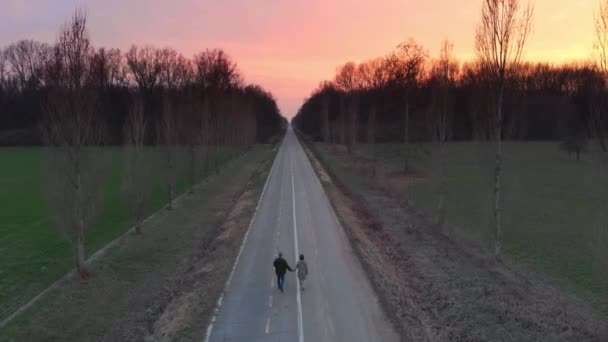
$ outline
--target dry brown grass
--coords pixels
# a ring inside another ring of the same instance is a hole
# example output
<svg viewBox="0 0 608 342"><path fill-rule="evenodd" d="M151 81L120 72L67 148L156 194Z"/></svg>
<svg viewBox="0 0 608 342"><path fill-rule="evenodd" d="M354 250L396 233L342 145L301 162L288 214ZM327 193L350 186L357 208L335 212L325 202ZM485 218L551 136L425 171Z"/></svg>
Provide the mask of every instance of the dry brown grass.
<svg viewBox="0 0 608 342"><path fill-rule="evenodd" d="M603 341L608 339L605 315L596 311L588 305L561 291L537 274L525 274L489 260L479 249L469 248L446 237L433 227L432 222L404 200L386 189L386 184L372 182L373 186L364 186L361 178L369 176L350 164L348 177L342 173L345 169L327 167L336 163L324 162L334 151L316 152L314 156L309 150L309 157L315 161L317 155L323 157L313 164L331 176L332 184L325 183L325 188L344 227L382 300L384 306L405 340L424 341L527 341L532 340L555 341Z"/></svg>

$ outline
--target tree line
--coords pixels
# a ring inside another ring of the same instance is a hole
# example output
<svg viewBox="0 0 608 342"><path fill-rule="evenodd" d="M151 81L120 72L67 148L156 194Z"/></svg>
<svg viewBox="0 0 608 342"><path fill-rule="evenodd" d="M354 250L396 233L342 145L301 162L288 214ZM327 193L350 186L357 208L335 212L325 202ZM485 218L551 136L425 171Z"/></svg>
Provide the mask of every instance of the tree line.
<svg viewBox="0 0 608 342"><path fill-rule="evenodd" d="M410 172L410 161L421 152L419 142L431 142L439 144L439 195L437 209L438 225L444 227L446 168L445 144L450 141L485 141L494 143L493 184L492 195L495 257L500 261L502 252L502 186L504 154L502 140L561 140L564 149L579 156L590 139L604 152L608 151L608 22L608 2L602 4L594 18L596 37L594 52L590 62L561 64L525 62L522 57L531 30L534 8L529 2L526 7L518 0L481 0L480 17L474 37L476 57L472 61L460 62L453 56L453 44L448 40L441 42L439 57L432 58L425 47L411 38L403 42L387 55L359 63L350 62L338 67L332 80L322 82L304 102L293 121L298 130L317 141L344 145L350 154L359 143L374 144L380 142L402 143L403 172Z"/></svg>
<svg viewBox="0 0 608 342"><path fill-rule="evenodd" d="M350 139L358 143L379 142L430 141L434 139L438 100L447 101L449 135L450 140L490 140L494 130L491 120L494 107L491 75L480 61L458 63L452 54L452 42L442 41L440 55L432 59L422 45L409 39L388 55L359 63L349 62L339 67L333 80L322 82L305 101L293 121L302 132L320 141L346 144ZM591 63L578 63L560 64L523 62L505 79L504 114L504 127L503 138L517 140L559 140L578 135L598 138L602 149L606 150L606 114L600 108L606 93L604 72Z"/></svg>
<svg viewBox="0 0 608 342"><path fill-rule="evenodd" d="M69 47L70 42L58 40L54 45L33 40L23 40L0 48L0 145L39 145L44 143L41 127L47 113L47 106L59 89L67 88L69 81L63 78L66 72L77 72L82 86L92 98L90 102L104 125L104 143L118 145L124 142L123 127L127 120L130 106L137 101L142 101L144 114L147 120L146 143L151 144L160 139L156 127L162 120L163 101L177 102L183 107L187 103L201 107L201 117L207 128L206 137L207 141L218 141L232 136L259 142L267 142L280 131L285 124L272 94L257 85L246 85L233 59L221 49L206 49L188 58L171 48L158 48L151 46L133 46L125 52L115 48L93 47L88 37L83 37L87 46ZM182 138L186 137L193 117L188 117L185 111L176 111L175 128L183 132L179 134ZM79 48L80 70L64 70L69 57L64 49ZM239 103L232 108L228 108L228 103Z"/></svg>
<svg viewBox="0 0 608 342"><path fill-rule="evenodd" d="M104 189L109 177L115 172L112 163L118 152L122 158L121 181L124 200L134 232L140 233L145 216L149 214L151 194L158 184L162 187L168 210L173 208L180 180L186 180L190 192L194 192L198 183L212 172L218 172L221 165L240 154L253 144L274 142L286 128L286 120L281 116L273 95L256 85L245 85L234 61L221 49L205 50L188 59L173 49L133 46L126 54L117 49L95 48L91 45L85 11L78 10L61 29L55 44L51 45L30 40L17 42L3 49L0 54L0 133L10 137L5 143L44 145L42 166L49 212L55 224L72 244L76 269L81 277L88 277L86 239L102 210Z"/></svg>

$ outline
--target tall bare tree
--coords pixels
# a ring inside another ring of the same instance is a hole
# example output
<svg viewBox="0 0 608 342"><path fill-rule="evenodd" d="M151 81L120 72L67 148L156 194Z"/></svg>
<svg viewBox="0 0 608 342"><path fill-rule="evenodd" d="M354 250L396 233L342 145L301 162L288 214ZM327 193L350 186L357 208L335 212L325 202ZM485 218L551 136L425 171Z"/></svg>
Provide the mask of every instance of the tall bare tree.
<svg viewBox="0 0 608 342"><path fill-rule="evenodd" d="M49 145L47 163L44 171L47 178L47 189L50 209L56 223L66 234L73 243L76 267L81 277L87 277L85 244L88 231L94 223L100 208L103 183L109 171L109 160L105 151L99 147L104 141L104 126L99 116L96 98L96 94L86 83L89 76L91 51L86 25L86 16L83 11L76 11L71 21L62 29L55 50L53 63L58 69L57 78L46 105L46 114L43 126L46 141Z"/></svg>
<svg viewBox="0 0 608 342"><path fill-rule="evenodd" d="M28 88L35 88L41 85L43 78L42 71L49 55L50 47L46 44L31 40L23 40L8 46L4 51L5 57L13 72L20 90Z"/></svg>
<svg viewBox="0 0 608 342"><path fill-rule="evenodd" d="M503 233L502 220L501 214L502 210L501 194L503 163L502 141L503 137L503 123L504 119L503 112L505 85L510 75L520 64L526 41L532 25L533 8L529 3L527 7L522 8L519 0L484 0L481 11L481 19L476 31L475 46L478 57L482 65L488 72L491 77L493 89L496 95L496 106L494 112L494 138L496 145L496 158L494 170L494 204L495 242L495 257L501 261Z"/></svg>
<svg viewBox="0 0 608 342"><path fill-rule="evenodd" d="M160 51L150 46L145 46L141 48L134 45L126 54L126 60L134 80L140 89L142 93L149 92L157 86L160 80L160 74L162 70Z"/></svg>
<svg viewBox="0 0 608 342"><path fill-rule="evenodd" d="M181 106L183 112L184 122L182 133L182 138L187 149L188 161L188 169L187 174L190 188L188 193L193 193L195 185L201 180L202 172L205 161L205 155L203 150L203 146L206 134L205 133L206 107L201 98L193 91L188 91Z"/></svg>
<svg viewBox="0 0 608 342"><path fill-rule="evenodd" d="M360 64L358 67L358 77L360 84L360 88L368 91L369 95L369 108L367 122L367 142L370 146L371 150L372 168L372 175L376 175L376 150L377 118L379 109L381 108L379 95L382 89L389 83L390 75L387 60L383 58L376 58Z"/></svg>
<svg viewBox="0 0 608 342"><path fill-rule="evenodd" d="M356 92L359 88L361 79L358 75L356 63L349 62L337 69L334 82L338 88L343 92L340 108L340 118L342 129L342 143L346 144L348 152L352 153L353 146L356 142L357 132L357 117L358 117L356 101Z"/></svg>
<svg viewBox="0 0 608 342"><path fill-rule="evenodd" d="M204 51L195 55L193 61L195 72L196 83L204 89L208 89L225 91L236 88L242 85L243 81L236 64L222 49L214 49Z"/></svg>
<svg viewBox="0 0 608 342"><path fill-rule="evenodd" d="M603 152L608 152L608 102L605 95L606 89L605 85L600 93L590 97L590 117L589 124L591 132L600 145ZM599 4L599 10L594 19L595 33L594 55L597 69L602 73L607 83L608 81L608 1Z"/></svg>
<svg viewBox="0 0 608 342"><path fill-rule="evenodd" d="M322 99L321 104L321 108L320 112L321 118L320 122L321 126L321 132L322 138L325 143L331 143L331 130L329 117L330 105L330 98L326 93ZM334 85L330 82L322 82L319 88L320 93L325 89L330 89Z"/></svg>
<svg viewBox="0 0 608 342"><path fill-rule="evenodd" d="M144 108L143 101L140 96L136 96L131 104L124 128L124 162L123 185L123 191L128 208L132 224L136 233L141 234L141 226L148 207L151 190L153 186L153 174L152 159L149 151L145 145L146 130L147 122L144 113Z"/></svg>
<svg viewBox="0 0 608 342"><path fill-rule="evenodd" d="M158 52L158 62L160 66L159 81L166 89L180 89L186 86L193 79L192 66L190 61L173 49L165 48Z"/></svg>
<svg viewBox="0 0 608 342"><path fill-rule="evenodd" d="M425 61L428 57L428 52L412 38L398 45L397 51L387 58L387 64L390 65L390 78L393 83L403 89L404 109L403 144L404 142L404 171L408 172L410 168L411 149L410 146L410 100L413 92L416 88L423 73Z"/></svg>
<svg viewBox="0 0 608 342"><path fill-rule="evenodd" d="M372 176L376 177L376 141L377 111L377 107L378 107L375 96L372 96L368 117L367 124L367 142L371 149L370 153L371 157L371 164Z"/></svg>
<svg viewBox="0 0 608 342"><path fill-rule="evenodd" d="M160 151L161 163L160 169L163 186L167 196L167 209L172 210L174 207L174 201L176 194L176 186L180 174L179 155L180 150L179 143L180 143L179 130L180 126L179 109L174 98L175 96L166 91L163 96L163 105L160 119L156 125L159 142L158 147Z"/></svg>
<svg viewBox="0 0 608 342"><path fill-rule="evenodd" d="M437 224L442 230L445 225L447 180L446 173L447 164L446 143L451 137L452 131L453 109L454 103L452 94L455 84L458 68L453 57L453 44L447 40L442 43L440 51L440 57L432 67L430 75L432 85L431 96L431 103L429 125L431 132L432 138L438 145L439 152L437 169L438 173L438 191Z"/></svg>
<svg viewBox="0 0 608 342"><path fill-rule="evenodd" d="M8 75L7 58L4 50L0 48L0 94L3 94L7 87Z"/></svg>

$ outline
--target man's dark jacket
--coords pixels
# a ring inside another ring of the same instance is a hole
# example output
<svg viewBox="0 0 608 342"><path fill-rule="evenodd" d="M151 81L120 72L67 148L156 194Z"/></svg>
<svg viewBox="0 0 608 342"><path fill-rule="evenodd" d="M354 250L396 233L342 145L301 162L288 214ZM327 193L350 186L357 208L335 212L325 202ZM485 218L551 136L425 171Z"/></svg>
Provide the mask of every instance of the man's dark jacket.
<svg viewBox="0 0 608 342"><path fill-rule="evenodd" d="M277 275L283 275L285 274L287 270L292 271L292 270L284 258L280 257L276 258L273 264L275 271Z"/></svg>

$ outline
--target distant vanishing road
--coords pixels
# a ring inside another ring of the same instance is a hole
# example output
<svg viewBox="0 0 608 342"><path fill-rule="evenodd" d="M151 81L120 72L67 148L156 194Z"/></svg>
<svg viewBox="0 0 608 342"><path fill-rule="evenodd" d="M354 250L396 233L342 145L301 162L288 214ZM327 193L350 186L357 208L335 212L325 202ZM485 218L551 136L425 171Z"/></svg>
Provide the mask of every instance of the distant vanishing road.
<svg viewBox="0 0 608 342"><path fill-rule="evenodd" d="M359 263L319 181L293 131L289 128L272 168L255 217L246 238L232 277L221 300L221 307L208 331L207 340L212 342L229 341L308 341L312 342L335 341L398 341L397 336L381 309L376 296ZM308 263L309 273L304 292L298 289L295 273L287 272L285 293L278 292L272 262L280 250L291 266L295 267L296 255L303 252Z"/></svg>

